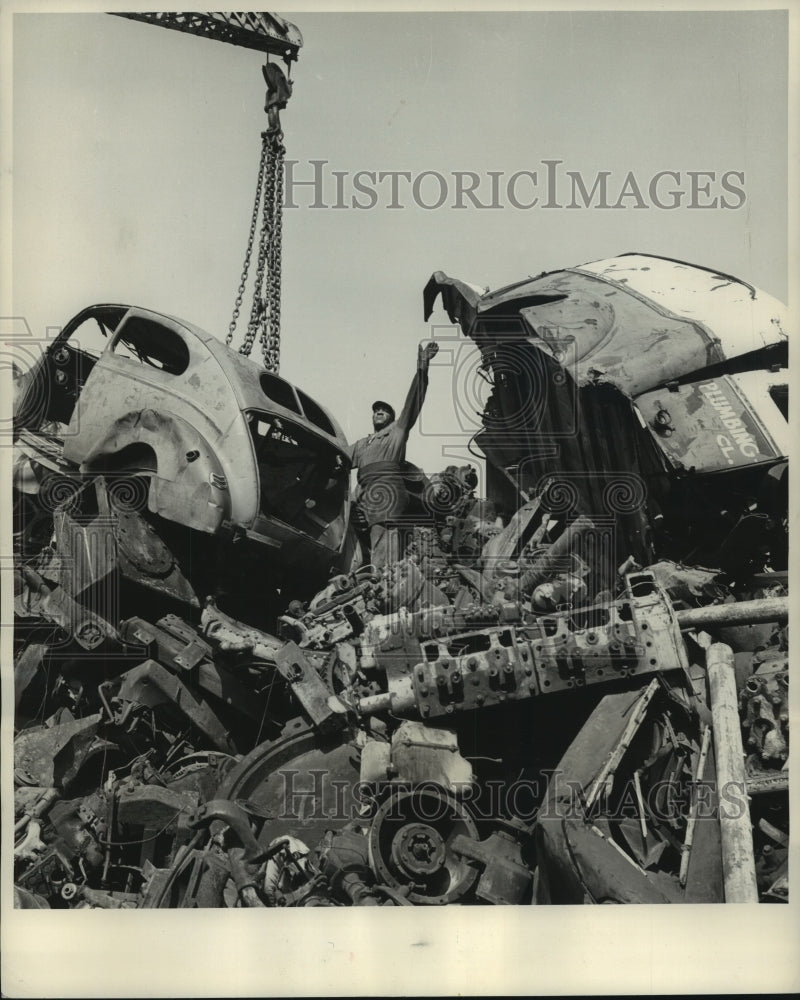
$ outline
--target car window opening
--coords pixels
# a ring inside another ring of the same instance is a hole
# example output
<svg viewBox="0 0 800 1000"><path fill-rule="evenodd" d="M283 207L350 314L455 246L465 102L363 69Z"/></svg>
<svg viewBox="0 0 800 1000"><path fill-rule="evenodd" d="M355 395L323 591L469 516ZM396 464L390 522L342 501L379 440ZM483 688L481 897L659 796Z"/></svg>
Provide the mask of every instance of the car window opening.
<svg viewBox="0 0 800 1000"><path fill-rule="evenodd" d="M340 453L330 445L299 425L266 414L251 416L249 423L259 468L261 513L268 517L272 517L317 538L341 512L349 482L347 466Z"/></svg>
<svg viewBox="0 0 800 1000"><path fill-rule="evenodd" d="M188 346L178 333L159 323L142 317L133 316L125 323L113 348L115 354L125 356L172 375L182 375L189 366L190 356Z"/></svg>
<svg viewBox="0 0 800 1000"><path fill-rule="evenodd" d="M279 377L264 371L260 376L260 383L262 390L269 401L295 413L300 413L300 409L292 386Z"/></svg>

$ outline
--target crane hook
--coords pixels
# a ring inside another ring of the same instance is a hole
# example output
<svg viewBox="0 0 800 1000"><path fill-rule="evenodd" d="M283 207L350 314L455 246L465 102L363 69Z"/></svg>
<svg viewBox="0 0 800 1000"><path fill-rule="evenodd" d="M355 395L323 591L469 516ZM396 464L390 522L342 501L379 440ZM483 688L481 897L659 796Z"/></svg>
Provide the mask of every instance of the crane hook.
<svg viewBox="0 0 800 1000"><path fill-rule="evenodd" d="M285 75L278 65L274 63L267 63L262 68L262 73L267 86L267 90L264 110L268 114L269 130L274 131L280 130L279 112L285 108L292 91L292 83Z"/></svg>

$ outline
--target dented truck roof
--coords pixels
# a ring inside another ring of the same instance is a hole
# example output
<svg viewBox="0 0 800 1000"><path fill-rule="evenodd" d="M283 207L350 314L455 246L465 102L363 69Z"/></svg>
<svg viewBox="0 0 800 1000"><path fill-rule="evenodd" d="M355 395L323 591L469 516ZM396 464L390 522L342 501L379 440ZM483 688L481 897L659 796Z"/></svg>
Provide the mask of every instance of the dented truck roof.
<svg viewBox="0 0 800 1000"><path fill-rule="evenodd" d="M717 364L769 347L777 347L788 340L785 307L775 299L734 277L684 262L649 255L632 253L550 272L483 294L474 286L436 271L424 291L425 319L429 317L439 294L450 318L481 347L492 345L501 329L504 343L509 341L509 326L517 326L516 334L563 365L580 385L600 380L611 383L632 397Z"/></svg>

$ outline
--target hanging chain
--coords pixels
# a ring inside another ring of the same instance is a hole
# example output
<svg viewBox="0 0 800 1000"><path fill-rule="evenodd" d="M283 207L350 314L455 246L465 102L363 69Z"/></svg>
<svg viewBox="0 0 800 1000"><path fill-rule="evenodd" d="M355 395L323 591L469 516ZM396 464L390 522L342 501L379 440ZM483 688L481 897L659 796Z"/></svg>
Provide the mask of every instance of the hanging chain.
<svg viewBox="0 0 800 1000"><path fill-rule="evenodd" d="M264 364L268 371L278 373L280 357L282 238L283 165L285 151L282 132L278 131L271 136L271 168L268 172L265 199L270 205L269 227L271 235L266 248L266 290L262 317L261 340Z"/></svg>
<svg viewBox="0 0 800 1000"><path fill-rule="evenodd" d="M230 346L233 340L243 300L251 259L259 213L267 155L267 145L266 140L262 145L254 204L250 226L249 235L240 283L238 289L228 333L226 337L226 345Z"/></svg>
<svg viewBox="0 0 800 1000"><path fill-rule="evenodd" d="M274 184L272 177L273 166L268 132L262 133L265 164L264 184L260 193L263 199L261 207L262 217L252 303L245 341L239 352L248 357L263 321L266 304L263 297L264 278L269 239L271 230L271 208L269 194L270 189Z"/></svg>
<svg viewBox="0 0 800 1000"><path fill-rule="evenodd" d="M268 86L266 110L269 116L269 128L262 133L262 145L257 185L244 264L226 343L230 347L235 333L250 268L259 214L261 218L253 296L247 330L239 353L249 357L256 337L260 338L265 368L271 372L278 373L280 358L281 281L282 257L282 216L284 181L283 175L285 151L278 113L286 104L292 85L274 65L265 66L263 72Z"/></svg>

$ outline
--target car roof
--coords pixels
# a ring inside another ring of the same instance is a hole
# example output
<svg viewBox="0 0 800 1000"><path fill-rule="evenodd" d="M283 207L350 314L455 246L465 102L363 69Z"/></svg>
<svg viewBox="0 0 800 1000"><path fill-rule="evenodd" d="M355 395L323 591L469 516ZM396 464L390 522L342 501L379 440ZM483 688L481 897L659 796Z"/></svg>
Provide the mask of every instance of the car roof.
<svg viewBox="0 0 800 1000"><path fill-rule="evenodd" d="M138 306L106 303L92 306L81 312L80 316L101 313L106 310L125 310L123 318L139 316L177 328L186 336L200 341L217 363L241 410L255 410L275 412L289 420L305 420L313 429L340 448L346 447L347 441L337 421L327 410L292 383L269 372L261 365L228 346L219 338L190 322L179 317ZM265 384L282 392L266 392ZM289 401L290 405L284 405L278 395Z"/></svg>

